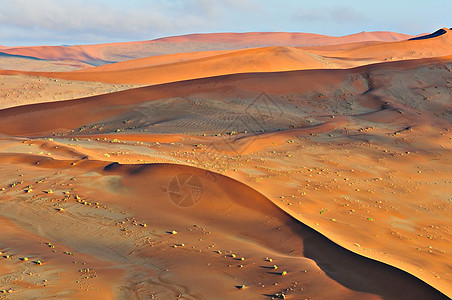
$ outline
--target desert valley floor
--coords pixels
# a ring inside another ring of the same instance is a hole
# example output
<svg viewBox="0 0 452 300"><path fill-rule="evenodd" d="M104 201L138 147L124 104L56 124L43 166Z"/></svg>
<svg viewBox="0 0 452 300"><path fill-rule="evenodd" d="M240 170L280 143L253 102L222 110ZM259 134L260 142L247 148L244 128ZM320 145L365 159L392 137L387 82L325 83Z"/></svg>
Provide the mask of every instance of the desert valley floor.
<svg viewBox="0 0 452 300"><path fill-rule="evenodd" d="M452 294L452 29L443 28L430 35L412 36L389 32L364 32L342 37L289 33L195 34L141 42L72 46L0 47L0 299L449 299Z"/></svg>

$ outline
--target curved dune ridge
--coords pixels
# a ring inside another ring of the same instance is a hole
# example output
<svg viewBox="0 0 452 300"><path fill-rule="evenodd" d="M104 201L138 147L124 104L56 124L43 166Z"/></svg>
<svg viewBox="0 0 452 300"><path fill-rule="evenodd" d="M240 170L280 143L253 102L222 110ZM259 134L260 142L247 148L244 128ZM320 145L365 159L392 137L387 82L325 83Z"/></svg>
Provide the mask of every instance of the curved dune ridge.
<svg viewBox="0 0 452 300"><path fill-rule="evenodd" d="M157 117L163 120L174 117L178 106L191 101L197 97L225 99L254 97L263 90L267 93L272 94L298 93L312 95L316 93L327 92L327 88L338 87L344 83L358 95L363 94L362 104L364 113L375 111L381 107L385 102L381 97L365 93L377 88L368 86L375 82L366 78L370 72L384 71L389 69L407 72L431 64L439 64L438 68L442 69L441 64L450 62L451 57L429 59L377 64L348 70L308 70L287 72L242 74L230 75L184 81L141 88L86 98L66 101L28 105L0 110L0 125L2 132L10 135L33 136L41 136L57 132L64 132L88 124L113 123L104 129L103 133L112 133L118 126L134 131L132 123L139 129L157 120L147 120L143 112L144 107L162 99L173 99L178 105L158 105L159 109L154 112L160 115L152 116L153 111L148 111L152 118ZM289 107L288 115L300 114L294 107ZM124 118L130 118L125 125L121 124ZM239 111L246 108L238 106ZM344 91L340 89L334 93ZM323 111L322 115L329 115ZM101 132L94 130L95 134Z"/></svg>
<svg viewBox="0 0 452 300"><path fill-rule="evenodd" d="M1 72L5 74L23 74L72 80L95 81L109 83L142 84L158 84L199 78L238 73L283 71L301 69L319 69L324 67L321 61L300 49L285 47L269 47L234 51L230 53L220 54L201 53L201 58L189 59L196 56L189 54L188 59L183 55L177 55L182 61L178 61L161 64L161 57L152 57L110 65L85 70L81 72L54 72L50 73L40 72Z"/></svg>
<svg viewBox="0 0 452 300"><path fill-rule="evenodd" d="M299 33L232 33L187 35L142 42L56 47L0 47L0 64L22 65L23 70L0 70L2 84L0 110L0 218L5 230L0 232L0 293L12 299L44 298L119 299L177 298L192 299L310 299L448 299L452 294L450 182L452 116L451 111L452 29L444 28L434 33L415 37L388 32L364 32L339 38Z"/></svg>
<svg viewBox="0 0 452 300"><path fill-rule="evenodd" d="M388 42L408 39L410 35L384 31L366 32L362 32L339 37L329 36L317 34L307 33L268 32L233 33L199 34L193 34L156 39L155 41L174 43L205 42L216 43L222 43L241 44L241 48L249 47L253 45L263 46L276 45L305 46L321 46L335 44L341 44L357 42L372 41L384 41Z"/></svg>
<svg viewBox="0 0 452 300"><path fill-rule="evenodd" d="M372 125L374 133L362 137L381 147L379 151L390 147L394 153L409 153L396 136L414 130L423 143L412 139L412 144L423 160L427 160L431 151L436 151L437 143L443 144L441 134L436 128L447 128L447 83L451 57L376 64L349 70L312 70L270 73L239 74L193 80L148 87L77 100L32 105L0 110L0 127L5 134L30 137L53 136L61 142L68 138L77 141L96 141L93 149L85 150L86 156L98 159L124 156L124 162L131 158L139 162L143 154L128 154L124 152L109 152L108 156L103 156L104 151L132 147L135 141L147 142L149 149L163 151L157 156L164 158L170 153L176 154L181 151L179 159L187 160L186 154L199 148L199 158L207 162L213 159L211 153L234 156L238 153L258 157L276 147L294 154L302 148L289 148L294 139L299 144L314 147L321 142L331 146L331 141L327 136L338 136L337 144L347 143L359 138L352 135L347 135L347 131L361 131L363 124ZM447 292L447 264L440 253L437 259L419 256L416 248L407 248L401 243L394 242L390 258L385 254L368 252L356 247L356 252L391 264L414 274L439 290ZM245 121L246 127L235 127L241 125L218 122L240 112L245 120L255 120L262 112L250 110L250 104L260 99L262 90L277 103L276 110L281 116L270 120L258 130L252 127L253 122ZM363 228L367 226L365 217L362 221L354 220L333 226L324 226L320 231L337 243L351 248L355 242L354 235L345 236L339 232L347 232L349 224L358 223ZM286 208L312 227L316 218L312 210L292 211ZM446 281L440 281L415 267L420 264L440 275ZM431 215L416 214L418 222L431 222ZM381 222L377 224L389 232L393 231L392 223ZM55 155L53 148L62 146L57 144L40 150ZM441 250L444 245L441 240L428 242ZM337 102L316 103L334 96ZM390 241L390 234L387 241L375 242L376 248ZM408 101L398 95L412 93ZM257 185L260 191L273 192L265 187ZM232 130L237 131L237 135L227 135ZM429 202L428 197L423 200L424 206ZM420 110L424 118L418 118ZM398 200L395 207L403 204ZM216 136L219 131L224 138ZM435 223L442 226L438 218ZM273 186L280 184L273 180ZM382 194L383 200L389 196Z"/></svg>
<svg viewBox="0 0 452 300"><path fill-rule="evenodd" d="M156 84L229 74L257 72L268 72L313 69L325 69L348 68L379 62L437 57L450 55L452 40L450 32L432 38L417 40L409 40L394 42L380 42L368 44L359 44L347 49L322 47L318 49L314 48L305 49L285 46L279 46L230 51L183 53L145 58L93 68L86 69L80 72L46 72L4 71L0 74L20 74L81 81L93 81L109 83L134 84Z"/></svg>
<svg viewBox="0 0 452 300"><path fill-rule="evenodd" d="M138 297L146 293L145 288L151 288L161 296L177 296L179 292L195 298L210 298L219 293L224 297L237 297L254 298L252 290L260 288L262 294L273 295L292 286L285 294L295 296L300 287L305 287L301 293L305 297L361 299L401 299L442 299L446 297L428 285L411 275L388 265L357 255L337 245L318 233L294 219L252 188L225 176L193 167L169 164L135 165L106 164L98 161L83 160L70 169L71 161L59 161L49 158L18 155L1 155L0 159L7 168L20 166L35 175L47 177L40 189L48 189L54 180L54 170L62 170L64 176L75 176L76 193L88 202L97 201L108 207L123 208L130 205L135 221L147 225L120 239L120 246L110 252L118 229L115 225L115 212L104 208L102 236L90 234L93 220L89 216L92 208L78 209L73 199L60 205L66 209L62 214L55 213L50 202L37 198L41 205L13 200L15 188L9 188L4 197L4 206L1 215L15 221L14 213L20 210L29 218L27 222L41 224L39 237L57 244L57 249L72 249L78 259L86 259L99 277L92 284L114 290L119 285L127 284ZM49 252L36 250L36 255L41 255L48 273L57 268L63 268L70 279L74 271L67 266L64 258L52 256ZM20 232L19 238L2 243L3 248L7 247L9 253L26 248L22 239L25 233ZM72 230L81 220L84 224L84 244L80 244L81 233ZM149 230L153 237L144 244L137 246L137 240ZM46 295L50 296L62 289L61 285L49 289ZM175 205L182 198L190 203L186 206ZM66 287L68 293L81 296L72 288ZM40 220L53 214L51 223ZM210 250L202 250L204 245L216 245ZM190 277L181 275L188 269L192 270ZM242 285L249 287L242 291L233 287ZM21 228L34 230L27 224L21 224ZM148 279L139 279L146 274L154 274ZM104 292L90 291L90 297ZM136 280L141 280L140 288L135 288ZM33 179L24 175L25 184ZM119 277L115 268L126 274ZM314 286L306 286L306 282L315 282ZM178 235L168 234L173 229ZM33 237L28 243L37 243ZM205 284L213 280L215 285ZM197 198L191 206L192 197ZM52 191L58 194L59 188ZM272 284L276 279L278 286ZM288 275L280 276L285 271Z"/></svg>
<svg viewBox="0 0 452 300"><path fill-rule="evenodd" d="M452 28L446 29L448 28L441 28L433 33L419 36L414 38L409 39L412 40L419 40L433 38L447 33L449 31L447 30L452 30Z"/></svg>
<svg viewBox="0 0 452 300"><path fill-rule="evenodd" d="M452 43L452 34L450 29L443 28L444 34L438 35L432 34L430 38L424 39L411 39L407 41L400 41L389 44L381 43L377 43L344 51L343 53L336 53L337 57L360 59L366 59L371 58L374 60L402 60L410 57L415 58L432 57L450 55L450 50Z"/></svg>
<svg viewBox="0 0 452 300"><path fill-rule="evenodd" d="M264 32L248 33L227 33L195 34L162 38L149 41L116 43L92 45L56 46L12 47L1 47L0 52L13 55L17 55L49 60L67 60L78 61L95 65L157 55L194 51L219 50L228 50L246 48L276 46L282 45L293 46L316 46L366 41L395 41L408 39L413 36L398 33L378 32L363 32L341 37L336 37L305 33Z"/></svg>

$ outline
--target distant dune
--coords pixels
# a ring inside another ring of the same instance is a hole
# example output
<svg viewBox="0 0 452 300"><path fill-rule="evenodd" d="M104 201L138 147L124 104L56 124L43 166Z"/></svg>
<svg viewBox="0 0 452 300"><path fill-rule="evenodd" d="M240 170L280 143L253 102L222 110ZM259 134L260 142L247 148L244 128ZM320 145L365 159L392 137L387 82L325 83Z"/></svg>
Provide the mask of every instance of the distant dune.
<svg viewBox="0 0 452 300"><path fill-rule="evenodd" d="M433 33L419 36L409 39L412 40L417 40L433 38L447 33L450 30L452 30L452 28L446 29L448 28L441 28Z"/></svg>
<svg viewBox="0 0 452 300"><path fill-rule="evenodd" d="M154 40L154 42L165 42L174 44L181 43L198 43L230 44L231 46L243 48L250 47L255 47L276 46L283 45L296 47L311 46L320 46L349 43L371 41L382 41L387 42L405 40L411 38L411 35L382 31L368 32L364 32L338 37L307 33L266 32L234 33L198 34L193 34L180 36L168 37Z"/></svg>
<svg viewBox="0 0 452 300"><path fill-rule="evenodd" d="M376 300L381 299L449 299L452 295L451 209L452 181L452 30L445 28L415 37L388 32L364 32L339 38L299 33L241 33L195 34L143 42L63 47L0 47L0 183L0 298L11 299L322 299Z"/></svg>
<svg viewBox="0 0 452 300"><path fill-rule="evenodd" d="M343 126L361 122L375 126L374 130L396 132L405 128L414 128L442 126L445 117L436 117L443 113L448 104L440 102L431 107L419 94L408 96L409 90L422 91L426 96L437 91L445 92L443 83L435 88L421 83L411 74L425 74L430 69L434 70L431 76L441 78L446 72L442 66L452 61L450 56L448 59L430 59L385 63L348 70L319 70L253 74L241 74L201 79L142 88L84 99L17 107L0 111L0 127L5 134L25 136L48 135L55 133L56 137L81 138L102 138L147 141L147 134L172 134L173 141L184 145L189 138L191 144L210 144L220 142L212 133L231 129L228 125L229 116L238 116L246 110L246 103L259 91L264 90L278 101L280 109L284 109L284 118L276 118L266 123L265 134L257 133L257 137L250 135L252 128L234 128L241 134L232 142L236 151L246 154L262 151L278 145L287 145L287 140L308 137L309 133L317 135L338 134ZM422 273L417 272L414 265L397 263L398 259L403 259L399 254L408 255L401 244L391 246L400 250L392 252L391 262L422 277ZM323 96L315 95L338 95L337 103L332 101L330 110L316 108L317 104L310 102L311 97L321 100ZM438 272L444 274L446 266L439 259L428 258L428 264ZM403 93L411 99L407 102L396 96L382 99L379 92L383 87L393 95ZM294 119L303 120L303 116L315 118L314 126L304 121L295 122ZM377 134L372 138L376 144L384 140L385 134ZM418 222L428 222L429 215L417 214ZM424 145L430 145L436 138L424 138ZM354 236L348 232L350 238L342 237L350 246ZM339 228L325 230L329 237ZM202 105L195 104L200 99L210 99ZM338 115L336 121L325 117L333 114ZM351 94L341 98L341 90ZM156 140L165 141L165 137L156 136ZM376 254L375 258L384 260L384 256ZM417 110L422 110L423 117L419 118ZM424 277L427 282L434 283L430 277ZM163 105L161 101L171 101L169 105ZM208 132L208 137L201 136L201 132ZM229 154L228 149L224 148L222 154ZM391 75L380 75L383 70ZM441 290L450 291L441 284ZM297 129L291 129L293 124L297 124ZM248 134L243 135L243 130L247 130ZM400 85L400 80L406 83ZM217 149L222 149L221 143ZM258 138L259 142L253 143Z"/></svg>
<svg viewBox="0 0 452 300"><path fill-rule="evenodd" d="M283 71L301 69L321 69L325 67L321 60L300 49L288 47L270 47L268 48L256 48L241 50L236 50L229 53L222 52L218 55L210 52L206 53L183 54L166 57L157 56L104 66L89 69L78 72L66 72L50 73L38 72L32 73L28 72L0 71L0 74L25 74L73 80L94 81L109 83L148 84L157 84L213 76L239 73Z"/></svg>
<svg viewBox="0 0 452 300"><path fill-rule="evenodd" d="M340 37L336 37L306 33L278 33L258 32L254 33L227 33L195 34L157 39L149 41L116 43L92 45L62 46L7 47L0 48L1 53L24 56L48 60L69 61L77 61L95 66L114 62L159 55L187 52L229 50L248 48L278 46L290 46L294 47L309 46L319 46L368 41L396 41L409 39L414 36L390 32L364 32ZM22 70L30 70L24 66Z"/></svg>
<svg viewBox="0 0 452 300"><path fill-rule="evenodd" d="M399 60L408 59L443 56L451 55L452 39L452 30L446 29L441 29L445 32L442 34L433 34L428 38L416 39L412 39L405 41L394 42L389 44L385 43L377 43L354 48L341 52L336 53L337 57L341 57L349 59L362 60L370 59L374 61Z"/></svg>
<svg viewBox="0 0 452 300"><path fill-rule="evenodd" d="M224 51L192 52L150 57L86 69L79 72L55 72L45 73L41 72L33 73L4 71L0 74L25 74L70 80L89 81L95 81L107 83L146 84L158 84L212 76L241 73L286 71L310 69L325 69L350 68L362 65L380 62L446 56L451 54L450 49L452 42L452 33L448 31L447 33L430 39L414 40L408 40L393 42L353 43L346 47L336 46L311 47L307 48L280 46Z"/></svg>

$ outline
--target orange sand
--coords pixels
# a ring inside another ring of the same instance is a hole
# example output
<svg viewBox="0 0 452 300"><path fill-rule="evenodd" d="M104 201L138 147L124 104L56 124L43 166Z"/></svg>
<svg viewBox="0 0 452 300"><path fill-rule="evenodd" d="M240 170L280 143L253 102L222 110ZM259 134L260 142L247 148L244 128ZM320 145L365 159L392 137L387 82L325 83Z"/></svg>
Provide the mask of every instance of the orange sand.
<svg viewBox="0 0 452 300"><path fill-rule="evenodd" d="M451 112L452 55L449 29L445 34L428 39L399 41L408 37L392 33L362 33L342 38L325 38L313 35L249 33L241 45L240 34L195 35L169 38L148 42L181 45L224 43L241 48L264 39L282 42L279 46L258 48L171 54L137 59L78 71L52 73L16 71L1 71L11 93L24 94L16 106L0 110L0 219L5 229L0 234L0 290L6 298L147 299L260 299L264 298L311 299L445 299L452 297L451 248ZM109 44L110 48L70 47L63 54L56 48L24 48L23 53L55 59L103 59L104 54L125 52L132 44ZM59 82L47 78L65 79L64 90L87 98L34 104L59 91ZM27 81L43 86L41 100L34 100L33 89L22 88ZM294 47L298 39L306 44L316 38L323 41L315 47ZM97 84L101 95L92 96L86 83ZM112 86L105 83L153 85L144 87ZM116 92L112 88L129 89Z"/></svg>

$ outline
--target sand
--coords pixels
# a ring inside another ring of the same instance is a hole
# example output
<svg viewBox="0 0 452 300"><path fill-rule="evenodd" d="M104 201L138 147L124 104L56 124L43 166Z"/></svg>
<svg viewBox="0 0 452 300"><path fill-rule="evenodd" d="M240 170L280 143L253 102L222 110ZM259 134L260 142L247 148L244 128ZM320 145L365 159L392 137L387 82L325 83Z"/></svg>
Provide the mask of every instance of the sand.
<svg viewBox="0 0 452 300"><path fill-rule="evenodd" d="M37 76L21 75L0 75L0 109L28 104L50 102L75 99L114 92L141 86L139 85L113 84L107 84L99 82L87 81L77 81L57 79Z"/></svg>
<svg viewBox="0 0 452 300"><path fill-rule="evenodd" d="M152 56L185 52L213 51L275 46L320 46L373 41L389 42L394 41L407 40L415 36L391 32L377 31L375 32L364 32L338 37L307 33L263 32L194 34L161 38L148 41L115 43L105 44L62 46L5 47L0 45L0 58L5 57L1 62L3 66L12 60L10 67L2 69L16 69L32 71L37 71L35 61L40 59L47 63L46 68L64 65L68 65L68 62L78 62L78 68L82 69L91 65L103 65L111 63ZM17 63L17 59L21 59L21 64Z"/></svg>
<svg viewBox="0 0 452 300"><path fill-rule="evenodd" d="M3 80L18 103L0 109L0 217L5 230L0 233L0 296L15 299L41 298L120 299L279 299L446 299L452 297L451 250L451 104L452 62L449 31L442 35L410 41L347 40L350 44L324 45L317 47L295 47L279 36L286 46L174 54L133 60L79 71L55 73L4 71ZM29 79L29 85L41 84L44 96L65 92L67 100L35 99L36 88L23 88ZM217 42L201 36L173 38L174 44L203 37L206 44ZM125 86L134 83L149 84L143 87ZM385 34L386 39L397 38L396 34Z"/></svg>
<svg viewBox="0 0 452 300"><path fill-rule="evenodd" d="M2 75L14 75L18 74L81 81L93 81L114 84L144 84L151 85L230 74L258 72L268 72L319 69L342 69L356 67L368 64L390 61L396 61L438 57L451 55L452 35L451 30L444 28L445 34L426 39L389 42L362 42L347 44L341 47L336 46L302 47L276 46L225 51L186 52L182 53L149 57L75 71L62 72L0 71ZM69 54L62 56L66 59L75 59Z"/></svg>

